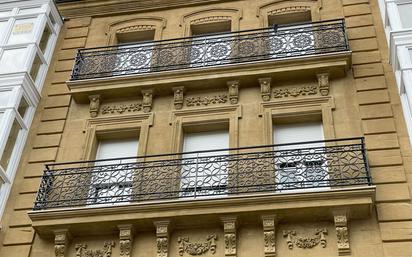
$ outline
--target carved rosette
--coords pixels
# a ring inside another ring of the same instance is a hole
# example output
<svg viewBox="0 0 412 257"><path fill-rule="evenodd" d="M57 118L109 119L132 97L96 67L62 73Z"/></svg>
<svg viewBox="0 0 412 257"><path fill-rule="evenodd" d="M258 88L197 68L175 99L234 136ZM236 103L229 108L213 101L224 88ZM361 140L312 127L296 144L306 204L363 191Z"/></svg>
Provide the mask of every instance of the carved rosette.
<svg viewBox="0 0 412 257"><path fill-rule="evenodd" d="M229 100L231 104L236 104L238 103L239 93L239 86L240 82L237 80L233 81L227 81L228 89Z"/></svg>
<svg viewBox="0 0 412 257"><path fill-rule="evenodd" d="M149 89L145 90L140 91L142 92L143 98L142 102L143 112L147 113L151 111L152 110L153 96L153 89Z"/></svg>
<svg viewBox="0 0 412 257"><path fill-rule="evenodd" d="M173 88L174 94L174 106L176 110L179 110L183 108L184 98L184 87L182 86L180 87L175 87Z"/></svg>
<svg viewBox="0 0 412 257"><path fill-rule="evenodd" d="M302 236L298 236L296 231L294 230L285 230L283 231L283 235L286 239L286 243L287 243L289 249L292 250L294 246L304 249L312 248L320 244L322 248L325 248L327 244L325 235L327 235L327 229L325 228L318 228L320 229L316 229L315 234L314 236L307 236L309 235Z"/></svg>
<svg viewBox="0 0 412 257"><path fill-rule="evenodd" d="M120 257L129 257L131 256L133 237L133 230L132 225L128 225L130 224L126 225L120 225L118 226L119 230L119 243L120 253Z"/></svg>
<svg viewBox="0 0 412 257"><path fill-rule="evenodd" d="M260 78L259 81L260 86L261 90L261 94L262 100L266 102L266 101L270 101L271 95L271 79L270 77L268 78Z"/></svg>
<svg viewBox="0 0 412 257"><path fill-rule="evenodd" d="M291 88L277 88L273 90L273 97L276 98L284 98L292 96L293 97L303 96L310 95L316 95L318 92L318 87L316 86L308 85L310 86L306 86Z"/></svg>
<svg viewBox="0 0 412 257"><path fill-rule="evenodd" d="M323 96L325 96L329 95L330 87L329 78L329 74L327 73L323 73L321 74L317 74L318 83L319 87L320 94Z"/></svg>
<svg viewBox="0 0 412 257"><path fill-rule="evenodd" d="M272 257L276 256L276 232L275 228L276 216L274 215L266 215L262 216L262 221L264 237L264 251L265 257Z"/></svg>
<svg viewBox="0 0 412 257"><path fill-rule="evenodd" d="M334 213L334 221L336 230L337 242L338 254L341 255L348 255L351 253L350 246L349 234L348 225L348 220L347 215L345 211L337 211L335 212Z"/></svg>
<svg viewBox="0 0 412 257"><path fill-rule="evenodd" d="M89 98L90 103L89 108L89 112L91 117L93 118L97 117L97 116L99 112L101 102L101 98L100 95L90 95Z"/></svg>
<svg viewBox="0 0 412 257"><path fill-rule="evenodd" d="M156 238L157 253L156 257L168 257L169 239L169 228L170 222L168 221L156 221L158 222L154 222L154 224L156 228L156 234L157 240Z"/></svg>
<svg viewBox="0 0 412 257"><path fill-rule="evenodd" d="M69 241L69 233L67 229L61 229L63 230L58 230L54 231L55 237L55 245L54 250L55 248L55 257L63 257L65 256L65 252Z"/></svg>
<svg viewBox="0 0 412 257"><path fill-rule="evenodd" d="M88 249L87 248L87 244L76 244L75 247L76 253L76 257L111 257L112 253L112 249L115 245L115 241L105 241L103 249L94 250Z"/></svg>
<svg viewBox="0 0 412 257"><path fill-rule="evenodd" d="M192 256L201 255L209 251L213 254L217 253L216 252L216 245L217 235L213 234L207 237L206 241L202 243L196 242L195 243L191 242L190 242L188 237L180 237L178 238L179 248L179 255L182 256L185 252Z"/></svg>
<svg viewBox="0 0 412 257"><path fill-rule="evenodd" d="M236 225L236 217L222 217L221 220L223 224L224 230L225 250L225 256L236 256L237 252Z"/></svg>

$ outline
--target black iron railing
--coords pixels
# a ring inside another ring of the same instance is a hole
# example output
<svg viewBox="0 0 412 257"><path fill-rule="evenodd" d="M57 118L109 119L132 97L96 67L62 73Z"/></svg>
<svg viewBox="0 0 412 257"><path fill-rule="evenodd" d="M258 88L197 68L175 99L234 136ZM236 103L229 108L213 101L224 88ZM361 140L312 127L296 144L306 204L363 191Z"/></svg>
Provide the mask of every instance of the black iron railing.
<svg viewBox="0 0 412 257"><path fill-rule="evenodd" d="M337 20L270 27L268 28L196 37L183 38L171 40L154 41L137 44L129 44L105 47L81 49L78 52L70 80L76 80L136 74L183 69L214 66L227 64L242 63L289 58L348 51L349 45L346 37L344 20Z"/></svg>
<svg viewBox="0 0 412 257"><path fill-rule="evenodd" d="M371 184L363 138L333 140L228 149L126 158L50 164L46 166L34 208L36 210L64 207L89 206L172 199L217 198L244 194L288 192L292 191L303 192L307 190L321 189L325 190Z"/></svg>

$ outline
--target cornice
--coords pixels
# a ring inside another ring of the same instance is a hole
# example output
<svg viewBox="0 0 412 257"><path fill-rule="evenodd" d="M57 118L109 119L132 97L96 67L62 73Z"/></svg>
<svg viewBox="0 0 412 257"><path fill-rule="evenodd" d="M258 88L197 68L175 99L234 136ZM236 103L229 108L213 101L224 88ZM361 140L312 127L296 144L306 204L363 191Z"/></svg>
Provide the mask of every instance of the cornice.
<svg viewBox="0 0 412 257"><path fill-rule="evenodd" d="M104 16L111 14L115 14L137 12L149 11L172 8L196 5L236 1L234 0L82 0L84 1L70 2L58 4L58 8L62 16L68 19L72 18Z"/></svg>

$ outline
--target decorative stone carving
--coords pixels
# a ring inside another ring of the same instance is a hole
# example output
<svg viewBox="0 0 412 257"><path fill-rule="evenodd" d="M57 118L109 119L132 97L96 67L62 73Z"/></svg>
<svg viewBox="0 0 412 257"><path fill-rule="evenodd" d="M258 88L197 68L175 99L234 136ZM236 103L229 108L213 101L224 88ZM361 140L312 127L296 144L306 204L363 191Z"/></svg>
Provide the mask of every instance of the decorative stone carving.
<svg viewBox="0 0 412 257"><path fill-rule="evenodd" d="M317 74L319 89L320 93L322 96L326 96L328 95L330 90L329 75L328 73L324 73L320 74Z"/></svg>
<svg viewBox="0 0 412 257"><path fill-rule="evenodd" d="M93 118L97 117L100 107L101 99L100 95L90 95L89 98L90 104L89 108L90 116Z"/></svg>
<svg viewBox="0 0 412 257"><path fill-rule="evenodd" d="M287 230L283 231L283 236L286 237L286 242L288 246L289 249L293 249L294 246L305 249L310 248L312 248L320 244L323 248L325 248L327 244L326 240L325 235L327 235L327 229L325 228L319 228L321 229L316 229L315 234L315 236L298 236L295 230Z"/></svg>
<svg viewBox="0 0 412 257"><path fill-rule="evenodd" d="M116 33L126 33L138 31L153 30L157 27L153 25L135 25L133 26L125 27L117 30Z"/></svg>
<svg viewBox="0 0 412 257"><path fill-rule="evenodd" d="M336 230L337 242L338 254L341 255L348 255L351 253L350 246L349 235L348 224L348 220L347 215L345 211L335 211L334 214L334 221Z"/></svg>
<svg viewBox="0 0 412 257"><path fill-rule="evenodd" d="M229 99L231 104L236 104L238 103L239 91L239 86L240 82L237 80L235 81L229 81L227 82L229 94Z"/></svg>
<svg viewBox="0 0 412 257"><path fill-rule="evenodd" d="M103 115L108 114L115 114L113 113L121 114L127 112L137 112L142 110L142 103L132 103L130 104L112 105L101 106L101 112Z"/></svg>
<svg viewBox="0 0 412 257"><path fill-rule="evenodd" d="M292 88L278 88L274 89L273 94L274 98L283 98L291 96L293 97L309 95L316 95L318 92L318 88L317 86L313 86L309 85L311 86L307 86Z"/></svg>
<svg viewBox="0 0 412 257"><path fill-rule="evenodd" d="M261 94L262 100L266 102L266 101L270 101L271 95L271 79L270 77L268 78L261 78L260 77L259 82L261 89Z"/></svg>
<svg viewBox="0 0 412 257"><path fill-rule="evenodd" d="M264 256L267 257L272 257L276 256L276 232L275 228L276 216L274 215L263 215L262 218L263 229L264 237Z"/></svg>
<svg viewBox="0 0 412 257"><path fill-rule="evenodd" d="M236 229L236 217L232 217L230 216L228 217L222 217L221 220L223 224L224 230L225 250L225 256L236 256L237 252L237 248Z"/></svg>
<svg viewBox="0 0 412 257"><path fill-rule="evenodd" d="M106 241L104 244L104 245L103 249L93 250L87 249L87 244L76 244L75 247L76 253L76 257L111 257L112 253L112 248L115 246L115 242L113 241Z"/></svg>
<svg viewBox="0 0 412 257"><path fill-rule="evenodd" d="M193 243L189 242L189 238L187 237L180 237L178 238L179 248L179 256L183 256L184 252L185 252L193 256L197 255L201 255L209 251L213 254L217 253L216 252L216 244L217 236L214 234L207 236L206 242L201 243L197 242Z"/></svg>
<svg viewBox="0 0 412 257"><path fill-rule="evenodd" d="M207 16L209 17L204 17L197 19L191 21L190 24L195 25L211 23L218 22L226 21L230 21L231 19L231 17L229 16Z"/></svg>
<svg viewBox="0 0 412 257"><path fill-rule="evenodd" d="M55 237L55 257L63 257L65 256L65 252L69 241L69 233L67 229L62 229L60 230L56 230L54 231Z"/></svg>
<svg viewBox="0 0 412 257"><path fill-rule="evenodd" d="M183 108L184 96L184 87L182 86L180 87L175 87L173 88L174 94L174 106L176 110L179 110Z"/></svg>
<svg viewBox="0 0 412 257"><path fill-rule="evenodd" d="M170 222L168 221L156 221L158 222L154 222L154 224L156 228L156 234L157 240L156 244L157 248L157 257L168 257L169 239L169 226Z"/></svg>
<svg viewBox="0 0 412 257"><path fill-rule="evenodd" d="M142 103L143 111L146 113L150 112L152 108L153 96L153 90L151 89L146 89L148 90L143 90L141 91L143 95L143 99Z"/></svg>
<svg viewBox="0 0 412 257"><path fill-rule="evenodd" d="M188 107L197 106L203 106L201 105L207 106L211 104L213 104L226 103L228 100L228 95L224 94L220 95L210 96L206 96L188 97L185 100L186 104Z"/></svg>
<svg viewBox="0 0 412 257"><path fill-rule="evenodd" d="M130 257L131 255L133 238L133 234L132 225L119 225L118 227L120 232L119 233L119 239L120 239L119 243L120 253L120 257Z"/></svg>
<svg viewBox="0 0 412 257"><path fill-rule="evenodd" d="M268 15L272 15L281 14L290 13L301 12L310 11L311 9L311 7L309 6L286 6L288 7L279 8L268 12Z"/></svg>

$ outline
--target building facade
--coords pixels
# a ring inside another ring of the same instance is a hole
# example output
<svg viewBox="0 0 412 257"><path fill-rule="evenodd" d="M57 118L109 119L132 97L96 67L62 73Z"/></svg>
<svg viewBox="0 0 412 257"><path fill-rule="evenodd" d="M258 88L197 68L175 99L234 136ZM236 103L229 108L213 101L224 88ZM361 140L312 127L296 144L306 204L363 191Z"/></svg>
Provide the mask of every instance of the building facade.
<svg viewBox="0 0 412 257"><path fill-rule="evenodd" d="M53 52L62 23L61 19L53 2L49 1L1 1L0 6L0 159L0 217L2 216L18 166L35 111L41 97L41 92Z"/></svg>
<svg viewBox="0 0 412 257"><path fill-rule="evenodd" d="M411 223L412 213L410 189L411 149L395 78L387 61L387 47L377 0L231 0L87 1L61 2L57 7L65 20L43 91L44 98L40 101L2 222L0 256L23 257L155 256L160 257L196 256L258 256L355 256L410 256L412 251Z"/></svg>
<svg viewBox="0 0 412 257"><path fill-rule="evenodd" d="M412 100L411 98L412 76L412 19L411 15L412 9L412 1L393 1L381 0L379 3L389 48L389 60L395 73L396 80L404 114L408 129L408 132L411 139L412 131L412 117L411 106Z"/></svg>

